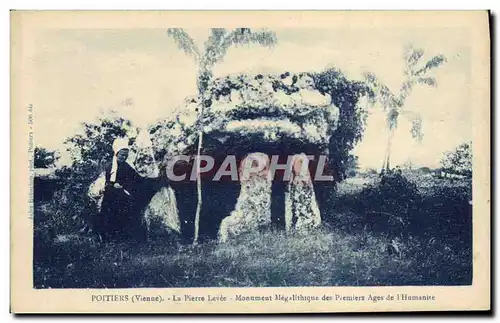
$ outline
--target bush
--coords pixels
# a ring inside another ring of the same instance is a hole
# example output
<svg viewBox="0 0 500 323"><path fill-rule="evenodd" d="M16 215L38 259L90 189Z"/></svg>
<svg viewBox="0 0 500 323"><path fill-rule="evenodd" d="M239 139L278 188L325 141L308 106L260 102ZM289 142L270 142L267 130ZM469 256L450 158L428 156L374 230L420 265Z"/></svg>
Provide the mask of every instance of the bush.
<svg viewBox="0 0 500 323"><path fill-rule="evenodd" d="M51 151L42 147L35 147L34 154L34 167L37 168L47 168L54 167L56 162L58 161L60 157L57 151Z"/></svg>
<svg viewBox="0 0 500 323"><path fill-rule="evenodd" d="M34 230L35 246L40 245L42 247L55 239L57 235L66 235L83 234L89 236L97 231L100 226L97 205L87 197L87 192L90 185L111 161L113 153L111 147L115 138L124 136L137 131L131 124L131 122L122 118L112 116L110 117L100 117L93 123L83 122L80 132L66 139L67 149L70 153L72 158L72 164L55 170L54 180L57 184L52 196L48 201L35 200ZM41 157L55 154L42 149L37 149L39 160L46 160ZM45 188L40 185L42 179L35 179L39 181L35 186L35 193L38 197Z"/></svg>
<svg viewBox="0 0 500 323"><path fill-rule="evenodd" d="M448 152L446 153L441 162L442 167L444 171L454 174L462 175L471 178L472 176L472 143L463 143L457 147L454 151Z"/></svg>
<svg viewBox="0 0 500 323"><path fill-rule="evenodd" d="M415 184L402 175L401 171L390 171L381 176L380 180L372 184L366 185L359 193L342 197L336 204L341 207L349 209L361 217L360 222L364 224L365 229L385 233L390 237L400 236L406 233L408 227L415 217L419 217L419 207L421 200L421 196Z"/></svg>

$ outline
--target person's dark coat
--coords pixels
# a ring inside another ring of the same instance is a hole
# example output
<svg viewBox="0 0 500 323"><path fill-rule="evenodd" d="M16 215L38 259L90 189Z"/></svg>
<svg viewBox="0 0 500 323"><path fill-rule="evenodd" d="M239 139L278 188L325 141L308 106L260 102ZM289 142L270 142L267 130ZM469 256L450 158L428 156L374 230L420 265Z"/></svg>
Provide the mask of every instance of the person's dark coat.
<svg viewBox="0 0 500 323"><path fill-rule="evenodd" d="M106 184L101 209L101 216L104 221L106 235L109 239L121 241L128 240L136 240L141 241L146 239L146 227L142 217L143 210L151 199L154 193L157 189L157 180L143 177L136 172L127 162L118 163L116 178L116 182L111 182L110 177L111 167L106 168ZM115 187L115 183L121 184L121 188Z"/></svg>

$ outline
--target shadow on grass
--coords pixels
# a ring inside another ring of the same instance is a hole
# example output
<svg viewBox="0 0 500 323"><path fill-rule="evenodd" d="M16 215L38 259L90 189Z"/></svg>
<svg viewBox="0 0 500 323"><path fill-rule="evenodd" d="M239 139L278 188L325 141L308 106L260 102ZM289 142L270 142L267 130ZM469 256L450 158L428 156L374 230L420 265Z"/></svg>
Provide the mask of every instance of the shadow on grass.
<svg viewBox="0 0 500 323"><path fill-rule="evenodd" d="M469 285L472 279L472 208L470 204L470 188L466 185L455 185L437 181L426 186L420 185L418 189L398 204L389 198L380 199L379 195L367 195L358 189L337 196L331 212L324 220L323 228L305 232L264 231L248 233L224 244L209 242L194 247L181 245L174 240L159 236L144 244L118 243L101 243L79 236L60 241L35 241L34 260L34 288L82 288L235 287L318 286L390 286L413 285ZM390 226L398 228L390 219L380 216L374 220L374 211L381 213L385 210L397 210L405 223L404 230L387 230ZM379 200L366 203L359 199L368 197ZM396 190L393 195L402 198L401 190ZM394 241L398 241L396 253L393 246ZM402 205L405 209L396 209Z"/></svg>
<svg viewBox="0 0 500 323"><path fill-rule="evenodd" d="M140 287L251 287L284 286L369 286L392 285L453 285L470 283L470 269L462 254L446 246L439 248L427 246L415 238L404 246L400 255L392 255L388 253L386 240L373 234L348 234L324 229L309 233L288 235L274 232L252 233L226 244L207 243L196 247L182 247L157 244L142 246L123 244L100 244L87 241L74 240L52 245L46 252L52 255L44 260L39 256L35 263L35 288L117 288Z"/></svg>

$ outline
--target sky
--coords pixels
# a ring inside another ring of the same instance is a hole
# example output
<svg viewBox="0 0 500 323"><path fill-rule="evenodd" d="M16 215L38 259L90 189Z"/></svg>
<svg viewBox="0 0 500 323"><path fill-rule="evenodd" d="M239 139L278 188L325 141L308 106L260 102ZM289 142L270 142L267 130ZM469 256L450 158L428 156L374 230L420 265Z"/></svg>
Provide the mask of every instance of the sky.
<svg viewBox="0 0 500 323"><path fill-rule="evenodd" d="M433 73L438 83L437 89L423 86L416 88L407 100L405 108L418 112L422 115L424 136L421 142L413 141L410 132L411 123L401 118L394 137L391 164L396 165L408 162L421 166L438 167L443 153L472 138L471 120L472 108L470 100L471 64L470 42L468 31L455 28L358 28L354 26L333 29L303 28L275 29L278 41L273 50L256 45L231 48L224 60L215 66L214 76L248 72L255 73L321 71L328 67L337 67L351 80L362 80L364 71L374 72L393 92L397 92L403 79L403 49L408 44L425 49L425 59L442 53L449 61ZM37 145L63 152L63 163L68 161L62 141L79 130L81 121L89 121L113 109L139 126L145 126L170 115L181 106L184 98L196 93L196 66L193 60L178 49L164 29L93 29L79 30L67 29L45 30L37 36L35 61L37 85L35 93L35 140ZM387 137L384 114L379 106L370 109L367 127L362 140L354 150L362 168L377 168L382 165ZM209 33L208 29L186 29L201 48Z"/></svg>

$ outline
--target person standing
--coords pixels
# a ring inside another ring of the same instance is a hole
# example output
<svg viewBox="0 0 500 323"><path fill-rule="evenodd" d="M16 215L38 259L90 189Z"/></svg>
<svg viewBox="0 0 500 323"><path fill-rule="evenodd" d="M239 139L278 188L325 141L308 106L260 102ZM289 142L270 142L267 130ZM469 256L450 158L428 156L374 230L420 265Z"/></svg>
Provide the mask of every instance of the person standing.
<svg viewBox="0 0 500 323"><path fill-rule="evenodd" d="M105 235L109 240L120 241L132 240L137 241L144 241L146 238L146 227L142 220L142 210L152 196L148 179L143 177L137 173L133 167L128 164L127 159L129 155L129 144L127 138L117 138L113 144L113 151L114 153L111 167L107 167L105 174L105 183L100 215L104 223L104 229Z"/></svg>

